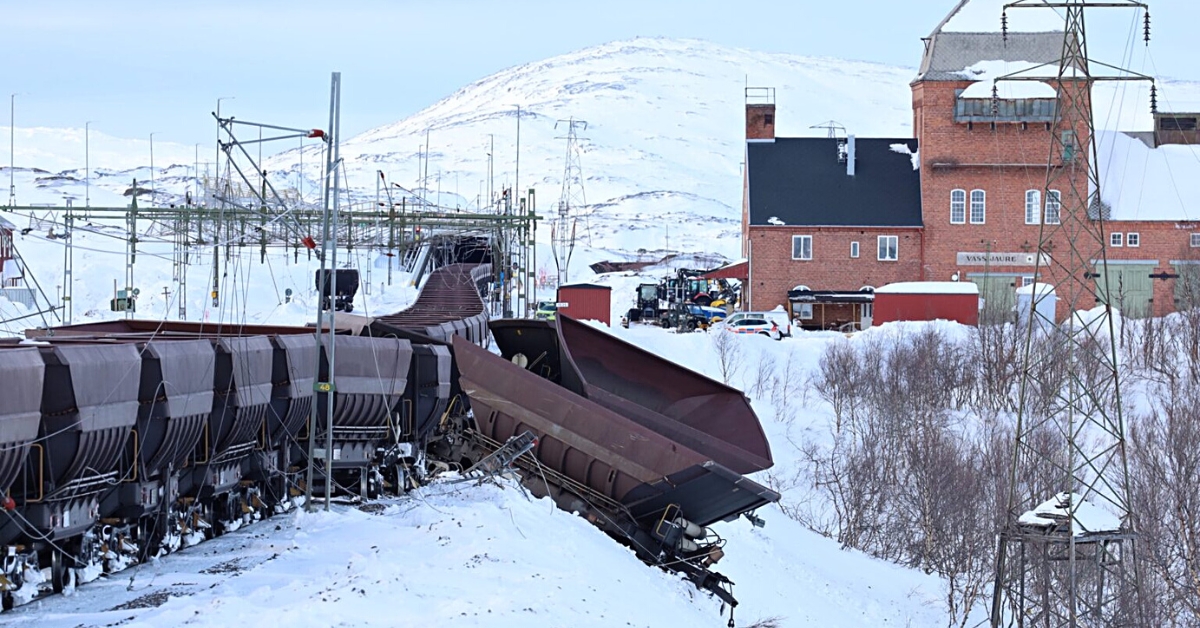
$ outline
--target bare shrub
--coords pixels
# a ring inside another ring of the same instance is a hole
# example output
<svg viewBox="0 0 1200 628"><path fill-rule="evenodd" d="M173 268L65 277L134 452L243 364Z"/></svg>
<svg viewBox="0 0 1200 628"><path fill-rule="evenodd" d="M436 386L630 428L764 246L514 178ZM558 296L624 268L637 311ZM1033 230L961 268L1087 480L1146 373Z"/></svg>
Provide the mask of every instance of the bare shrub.
<svg viewBox="0 0 1200 628"><path fill-rule="evenodd" d="M1135 525L1139 533L1138 551L1143 567L1143 599L1150 624L1161 626L1194 626L1200 623L1200 391L1193 388L1172 390L1159 407L1133 421L1130 431L1131 451L1130 469Z"/></svg>
<svg viewBox="0 0 1200 628"><path fill-rule="evenodd" d="M736 335L721 330L711 336L712 345L716 353L723 382L728 385L741 369L744 359L743 348Z"/></svg>

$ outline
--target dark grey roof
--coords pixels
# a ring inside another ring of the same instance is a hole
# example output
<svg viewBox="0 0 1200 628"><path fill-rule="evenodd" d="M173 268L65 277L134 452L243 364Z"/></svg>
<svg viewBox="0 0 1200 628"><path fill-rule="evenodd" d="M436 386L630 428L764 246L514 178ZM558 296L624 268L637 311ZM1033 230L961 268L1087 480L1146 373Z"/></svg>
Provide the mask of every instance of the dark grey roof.
<svg viewBox="0 0 1200 628"><path fill-rule="evenodd" d="M1063 32L1009 32L1006 41L1000 33L936 32L929 39L916 80L941 81L959 81L964 79L959 72L982 61L995 60L1014 62L1049 63L1058 61L1062 56L1064 37Z"/></svg>
<svg viewBox="0 0 1200 628"><path fill-rule="evenodd" d="M749 216L751 225L769 225L772 217L788 225L819 226L922 226L919 171L913 168L910 155L893 151L890 145L903 143L914 153L918 147L915 139L856 138L855 176L847 176L846 165L838 160L837 140L826 138L780 138L772 142L748 142L747 147L749 190Z"/></svg>

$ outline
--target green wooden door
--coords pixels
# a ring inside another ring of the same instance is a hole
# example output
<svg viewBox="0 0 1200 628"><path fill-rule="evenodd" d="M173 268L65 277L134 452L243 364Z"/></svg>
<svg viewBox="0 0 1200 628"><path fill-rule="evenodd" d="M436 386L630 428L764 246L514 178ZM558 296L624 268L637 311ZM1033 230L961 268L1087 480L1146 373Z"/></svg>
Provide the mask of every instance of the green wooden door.
<svg viewBox="0 0 1200 628"><path fill-rule="evenodd" d="M1100 265L1095 268L1096 293L1099 302L1112 304L1125 316L1131 318L1140 318L1149 316L1151 312L1151 300L1153 293L1152 279L1148 276L1153 273L1155 266L1151 264L1109 264L1106 285L1104 271ZM1111 301L1106 291L1111 292Z"/></svg>
<svg viewBox="0 0 1200 628"><path fill-rule="evenodd" d="M1180 311L1188 310L1200 307L1200 264L1193 263L1191 264L1177 264L1175 268L1178 276L1175 280L1175 297L1176 309Z"/></svg>
<svg viewBox="0 0 1200 628"><path fill-rule="evenodd" d="M968 278L978 286L983 305L980 315L980 324L996 324L1015 321L1014 309L1015 305L1015 283L1021 278L1009 275L980 275Z"/></svg>

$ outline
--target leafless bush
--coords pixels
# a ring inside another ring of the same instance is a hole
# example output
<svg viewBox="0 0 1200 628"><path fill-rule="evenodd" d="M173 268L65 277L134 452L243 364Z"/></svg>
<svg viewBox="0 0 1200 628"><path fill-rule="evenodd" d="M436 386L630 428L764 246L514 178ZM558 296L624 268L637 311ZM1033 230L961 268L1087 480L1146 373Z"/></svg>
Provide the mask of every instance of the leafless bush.
<svg viewBox="0 0 1200 628"><path fill-rule="evenodd" d="M1139 533L1138 551L1143 567L1143 598L1150 623L1157 626L1194 626L1200 623L1200 391L1193 388L1172 390L1157 408L1133 421L1130 432L1131 450L1130 470L1135 525Z"/></svg>
<svg viewBox="0 0 1200 628"><path fill-rule="evenodd" d="M711 335L712 344L717 356L718 363L723 381L728 385L741 369L744 358L743 353L743 348L734 334L720 330L716 333Z"/></svg>
<svg viewBox="0 0 1200 628"><path fill-rule="evenodd" d="M864 386L867 375L863 370L859 354L849 341L843 340L828 344L819 361L819 369L811 382L811 387L815 389L819 397L829 403L833 408L835 419L835 431L841 432L843 422L848 414L853 414Z"/></svg>

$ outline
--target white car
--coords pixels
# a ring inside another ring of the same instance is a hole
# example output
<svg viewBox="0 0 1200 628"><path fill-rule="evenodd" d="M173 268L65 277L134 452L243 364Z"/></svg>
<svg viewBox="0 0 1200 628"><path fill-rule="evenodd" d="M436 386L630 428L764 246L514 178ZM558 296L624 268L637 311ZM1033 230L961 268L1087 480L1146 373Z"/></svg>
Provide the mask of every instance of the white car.
<svg viewBox="0 0 1200 628"><path fill-rule="evenodd" d="M744 316L731 322L727 321L721 324L724 330L731 333L746 335L762 335L767 336L775 340L781 340L782 334L777 324L764 318L759 317L755 318Z"/></svg>
<svg viewBox="0 0 1200 628"><path fill-rule="evenodd" d="M773 322L777 325L780 335L784 337L791 337L792 333L791 324L786 311L780 309L772 311L736 312L725 319L725 323L731 325L740 320L748 318L753 319L764 319L769 322Z"/></svg>

